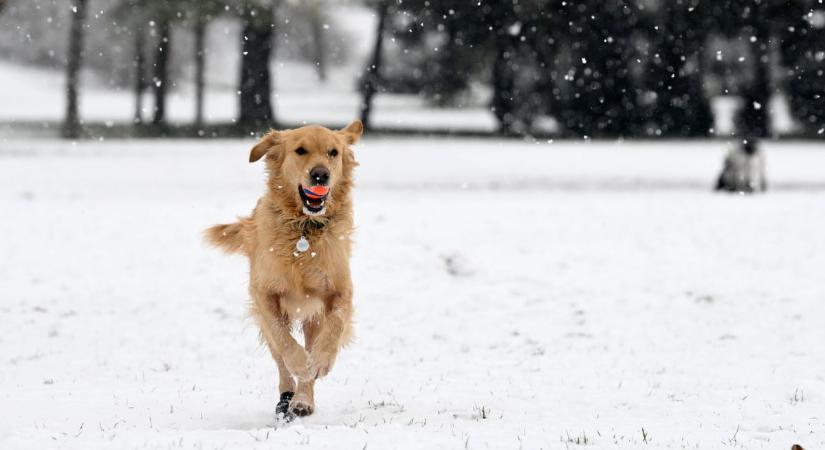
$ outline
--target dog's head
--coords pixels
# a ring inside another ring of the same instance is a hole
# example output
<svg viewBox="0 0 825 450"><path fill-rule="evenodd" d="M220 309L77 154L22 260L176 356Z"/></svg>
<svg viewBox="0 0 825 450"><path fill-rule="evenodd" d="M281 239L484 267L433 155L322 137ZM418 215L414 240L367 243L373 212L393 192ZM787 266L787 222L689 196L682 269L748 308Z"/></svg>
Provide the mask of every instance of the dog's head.
<svg viewBox="0 0 825 450"><path fill-rule="evenodd" d="M293 130L271 131L251 150L249 161L254 162L266 156L267 169L269 173L269 188L285 212L297 215L318 216L332 215L338 203L347 198L352 181L352 170L357 164L350 146L359 140L364 129L361 121L355 121L342 130L332 130L319 126L307 126Z"/></svg>

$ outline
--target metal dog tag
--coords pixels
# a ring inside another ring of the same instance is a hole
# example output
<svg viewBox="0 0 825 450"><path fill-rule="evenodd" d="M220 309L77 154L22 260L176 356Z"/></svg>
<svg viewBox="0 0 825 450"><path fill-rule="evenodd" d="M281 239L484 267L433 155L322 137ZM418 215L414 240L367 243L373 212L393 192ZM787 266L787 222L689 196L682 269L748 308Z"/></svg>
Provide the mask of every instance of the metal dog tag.
<svg viewBox="0 0 825 450"><path fill-rule="evenodd" d="M302 235L296 243L296 249L297 251L302 253L307 251L310 247L308 240Z"/></svg>

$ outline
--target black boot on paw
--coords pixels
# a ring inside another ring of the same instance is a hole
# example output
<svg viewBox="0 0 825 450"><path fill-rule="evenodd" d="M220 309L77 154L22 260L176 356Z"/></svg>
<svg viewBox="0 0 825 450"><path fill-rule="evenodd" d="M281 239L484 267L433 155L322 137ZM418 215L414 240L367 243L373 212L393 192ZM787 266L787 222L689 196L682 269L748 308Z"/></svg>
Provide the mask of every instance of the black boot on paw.
<svg viewBox="0 0 825 450"><path fill-rule="evenodd" d="M289 409L289 405L295 393L290 391L286 391L280 394L280 399L276 406L276 418L284 421L289 422L293 420L295 416Z"/></svg>

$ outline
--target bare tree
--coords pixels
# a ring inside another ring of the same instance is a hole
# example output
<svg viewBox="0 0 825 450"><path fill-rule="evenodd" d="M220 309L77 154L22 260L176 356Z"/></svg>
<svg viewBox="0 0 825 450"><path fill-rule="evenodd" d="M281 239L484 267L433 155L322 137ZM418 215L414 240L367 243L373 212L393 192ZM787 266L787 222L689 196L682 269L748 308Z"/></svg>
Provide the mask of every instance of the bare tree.
<svg viewBox="0 0 825 450"><path fill-rule="evenodd" d="M135 105L133 120L134 125L141 125L143 122L142 114L143 92L146 86L145 71L145 57L144 53L145 41L145 35L139 27L135 27L134 32L134 60L135 76L134 83Z"/></svg>
<svg viewBox="0 0 825 450"><path fill-rule="evenodd" d="M308 14L311 27L314 56L314 61L319 80L326 81L326 54L324 28L323 6L320 0L309 0L305 3L308 10Z"/></svg>
<svg viewBox="0 0 825 450"><path fill-rule="evenodd" d="M65 119L63 129L63 136L67 138L76 138L80 136L82 128L78 110L78 90L80 70L82 66L84 31L84 27L86 15L86 0L74 0L72 8L72 18L70 27L69 48L66 69L66 93L67 97Z"/></svg>
<svg viewBox="0 0 825 450"><path fill-rule="evenodd" d="M190 0L187 4L185 10L193 14L188 18L192 23L194 38L194 47L195 67L194 74L195 96L195 126L198 132L201 132L204 122L205 95L206 79L205 81L206 61L208 51L206 39L208 24L212 20L224 10L228 3L222 0Z"/></svg>
<svg viewBox="0 0 825 450"><path fill-rule="evenodd" d="M195 110L195 126L199 131L203 125L204 98L205 84L205 52L206 16L203 10L199 8L196 13L194 28L195 48Z"/></svg>
<svg viewBox="0 0 825 450"><path fill-rule="evenodd" d="M361 89L362 96L360 116L361 121L365 129L370 129L371 126L370 119L373 98L378 89L380 82L380 72L383 49L383 37L385 29L389 6L388 0L379 0L376 9L378 21L372 55L361 79L362 84Z"/></svg>
<svg viewBox="0 0 825 450"><path fill-rule="evenodd" d="M272 87L269 63L273 55L274 16L276 7L273 2L265 1L258 3L246 0L241 11L242 27L242 48L241 71L239 91L240 111L238 122L239 126L251 129L256 129L273 125L275 121L271 98Z"/></svg>
<svg viewBox="0 0 825 450"><path fill-rule="evenodd" d="M652 91L656 93L656 103L651 112L652 118L663 135L700 137L708 135L713 126L713 117L709 101L703 89L703 79L704 75L702 54L709 27L708 21L712 18L711 14L701 8L696 8L695 1L666 3L655 15L655 22L647 28L653 31L651 41L656 50L647 79ZM691 64L696 67L690 71Z"/></svg>
<svg viewBox="0 0 825 450"><path fill-rule="evenodd" d="M118 0L113 9L113 17L128 30L131 35L133 48L130 65L133 70L133 78L132 82L134 98L133 122L135 126L144 124L143 113L143 102L144 92L148 86L147 75L147 61L146 57L147 45L147 32L144 28L147 24L152 24L158 12L158 0Z"/></svg>
<svg viewBox="0 0 825 450"><path fill-rule="evenodd" d="M155 125L161 125L165 124L166 118L166 99L167 89L169 82L169 76L168 63L171 44L171 23L169 17L163 13L158 23L159 31L159 40L157 44L156 54L154 64L154 71L153 78L155 98L154 115L152 122Z"/></svg>
<svg viewBox="0 0 825 450"><path fill-rule="evenodd" d="M746 88L743 96L744 103L741 115L741 126L747 135L753 137L767 137L769 133L769 125L768 104L771 95L770 78L769 74L770 70L769 45L771 36L770 21L766 2L756 2L749 6L745 20L745 29L748 33L753 62L753 79Z"/></svg>

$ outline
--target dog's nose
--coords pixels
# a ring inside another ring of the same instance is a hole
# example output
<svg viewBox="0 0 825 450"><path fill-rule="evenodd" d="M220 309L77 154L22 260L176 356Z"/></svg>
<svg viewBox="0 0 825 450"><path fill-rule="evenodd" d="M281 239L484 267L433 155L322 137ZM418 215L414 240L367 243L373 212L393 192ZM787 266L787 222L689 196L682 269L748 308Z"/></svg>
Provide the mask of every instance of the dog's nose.
<svg viewBox="0 0 825 450"><path fill-rule="evenodd" d="M311 182L316 185L325 185L328 183L330 174L328 169L321 166L317 166L311 169L309 174Z"/></svg>

